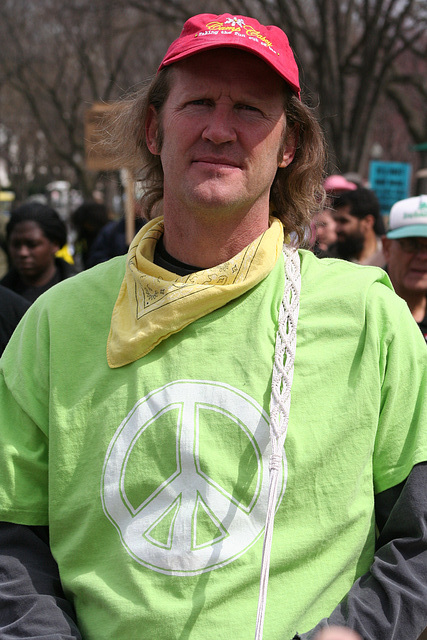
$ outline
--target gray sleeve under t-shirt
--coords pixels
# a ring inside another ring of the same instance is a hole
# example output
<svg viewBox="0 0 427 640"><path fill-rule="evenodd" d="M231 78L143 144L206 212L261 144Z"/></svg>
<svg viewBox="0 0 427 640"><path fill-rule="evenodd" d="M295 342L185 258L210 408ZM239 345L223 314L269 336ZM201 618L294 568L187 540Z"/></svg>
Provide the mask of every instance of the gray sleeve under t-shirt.
<svg viewBox="0 0 427 640"><path fill-rule="evenodd" d="M302 640L312 640L316 632L329 625L343 625L356 630L364 640L389 640L393 637L416 640L427 623L427 462L415 466L406 481L381 493L376 496L376 518L379 531L376 554L370 571L358 579L348 594L327 619L322 620L313 630L296 637ZM7 628L8 638L33 638L39 640L81 640L73 607L64 596L56 563L50 551L48 527L33 527L0 522L0 637Z"/></svg>

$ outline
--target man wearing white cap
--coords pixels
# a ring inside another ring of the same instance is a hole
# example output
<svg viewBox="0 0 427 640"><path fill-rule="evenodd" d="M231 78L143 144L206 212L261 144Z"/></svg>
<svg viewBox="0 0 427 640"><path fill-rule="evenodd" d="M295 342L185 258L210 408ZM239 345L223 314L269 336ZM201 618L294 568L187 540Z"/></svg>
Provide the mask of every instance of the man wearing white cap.
<svg viewBox="0 0 427 640"><path fill-rule="evenodd" d="M274 640L346 640L356 632L365 640L416 639L427 623L425 492L427 449L426 355L423 340L405 302L394 293L383 270L317 257L289 241L305 238L311 215L322 200L324 150L319 125L301 100L297 66L284 31L246 16L201 14L190 18L168 50L153 81L119 109L116 143L124 166L139 172L144 182L143 215L149 220L132 241L127 257L118 257L80 274L39 299L6 349L1 362L0 395L0 577L1 624L8 638L119 640L246 640L250 638Z"/></svg>
<svg viewBox="0 0 427 640"><path fill-rule="evenodd" d="M383 249L387 262L387 270L396 292L406 301L427 342L427 195L419 195L395 203L390 211L388 232L383 238Z"/></svg>

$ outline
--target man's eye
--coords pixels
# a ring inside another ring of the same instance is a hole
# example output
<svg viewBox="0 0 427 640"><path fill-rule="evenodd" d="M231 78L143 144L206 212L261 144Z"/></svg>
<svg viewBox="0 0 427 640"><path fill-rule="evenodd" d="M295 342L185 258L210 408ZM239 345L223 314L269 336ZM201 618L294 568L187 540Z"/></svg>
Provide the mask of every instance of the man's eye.
<svg viewBox="0 0 427 640"><path fill-rule="evenodd" d="M208 105L209 103L210 102L206 99L197 99L189 102L188 104L197 106L200 105Z"/></svg>
<svg viewBox="0 0 427 640"><path fill-rule="evenodd" d="M251 105L245 104L239 104L235 107L241 110L253 111L254 112L259 112L259 109Z"/></svg>

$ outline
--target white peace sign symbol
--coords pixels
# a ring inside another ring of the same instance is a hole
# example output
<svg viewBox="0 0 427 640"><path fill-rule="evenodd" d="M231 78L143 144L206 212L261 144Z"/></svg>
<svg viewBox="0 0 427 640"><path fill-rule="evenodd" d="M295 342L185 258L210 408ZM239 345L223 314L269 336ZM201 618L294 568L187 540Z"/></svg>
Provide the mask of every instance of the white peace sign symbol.
<svg viewBox="0 0 427 640"><path fill-rule="evenodd" d="M101 496L104 512L117 529L126 550L137 562L155 571L172 575L195 575L218 568L235 560L243 554L257 541L264 529L268 493L270 444L269 439L269 419L261 406L244 392L223 383L181 380L173 382L153 391L137 403L116 431L105 457L101 490ZM249 504L243 504L204 472L199 460L199 426L200 412L207 409L226 416L242 429L256 453L257 465L256 489ZM160 480L157 489L137 507L132 505L126 494L125 485L126 468L133 448L149 426L153 425L162 415L173 410L179 415L176 433L176 470L170 477ZM197 519L201 515L210 519L218 534L207 543L199 544L197 538ZM286 483L286 458L281 471L279 505L283 497ZM168 535L161 543L154 532L163 523L167 523Z"/></svg>

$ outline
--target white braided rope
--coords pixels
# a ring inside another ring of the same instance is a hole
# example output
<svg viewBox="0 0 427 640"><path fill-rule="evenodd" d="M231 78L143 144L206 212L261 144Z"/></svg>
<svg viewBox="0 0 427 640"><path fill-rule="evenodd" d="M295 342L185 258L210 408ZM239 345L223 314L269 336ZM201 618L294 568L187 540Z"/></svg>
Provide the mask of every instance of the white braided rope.
<svg viewBox="0 0 427 640"><path fill-rule="evenodd" d="M284 453L284 444L286 436L289 418L296 346L298 316L301 285L300 262L298 250L285 245L283 250L285 261L285 285L283 297L279 312L278 329L276 336L275 355L273 370L270 404L270 434L271 448L269 490L261 570L255 640L262 640L269 574L270 559L279 476Z"/></svg>

